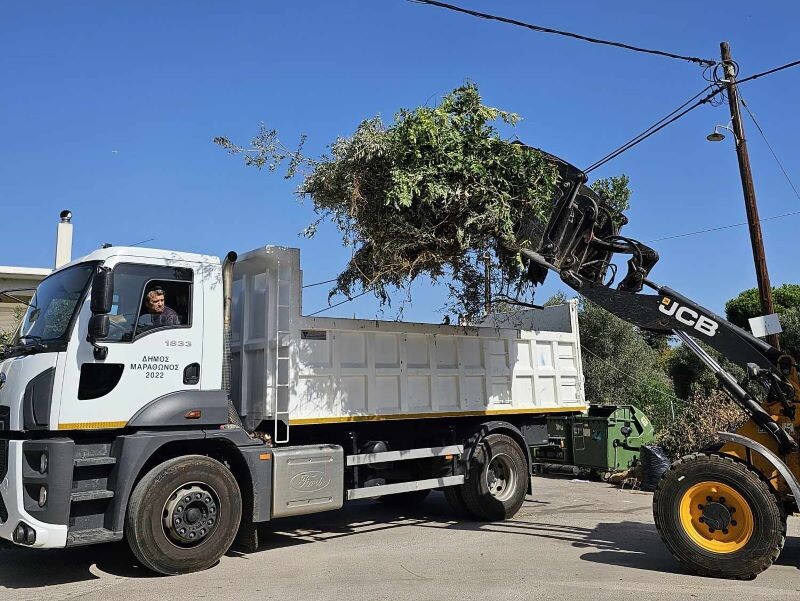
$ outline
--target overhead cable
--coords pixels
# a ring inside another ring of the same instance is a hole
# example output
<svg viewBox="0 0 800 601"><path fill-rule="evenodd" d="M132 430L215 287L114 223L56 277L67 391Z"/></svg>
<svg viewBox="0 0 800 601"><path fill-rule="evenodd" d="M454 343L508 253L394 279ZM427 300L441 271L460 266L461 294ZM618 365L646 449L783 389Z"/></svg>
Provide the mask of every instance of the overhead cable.
<svg viewBox="0 0 800 601"><path fill-rule="evenodd" d="M688 61L708 67L714 65L717 61L701 58L681 55L669 52L644 48L623 43L595 38L571 32L544 27L509 18L468 9L458 6L434 0L408 0L412 2L434 6L480 18L497 21L526 28L538 32L559 35L592 43L616 47L638 52L656 55L669 58Z"/></svg>
<svg viewBox="0 0 800 601"><path fill-rule="evenodd" d="M647 243L669 240L724 230L748 225L748 222L739 222L741 223L736 223L689 232L652 239L645 241ZM798 210L759 219L755 224L787 217L792 216L800 215L800 210Z"/></svg>
<svg viewBox="0 0 800 601"><path fill-rule="evenodd" d="M758 130L785 178L794 192L795 196L800 200L800 194L798 190L772 146L768 140L765 133L747 104L740 93L740 101Z"/></svg>
<svg viewBox="0 0 800 601"><path fill-rule="evenodd" d="M797 60L786 64L769 70L752 75L737 81L737 84L745 83L761 77L775 73L792 67L800 65L800 60Z"/></svg>
<svg viewBox="0 0 800 601"><path fill-rule="evenodd" d="M696 108L708 102L720 93L721 88L709 85L670 113L621 146L606 155L582 171L587 174L612 160L621 154L632 148L677 120L681 118ZM690 105L695 100L710 88L712 88L711 92Z"/></svg>
<svg viewBox="0 0 800 601"><path fill-rule="evenodd" d="M337 281L337 278L333 278L327 280L303 285L302 288L308 288L335 282Z"/></svg>
<svg viewBox="0 0 800 601"><path fill-rule="evenodd" d="M372 291L370 290L366 290L356 295L334 304L309 314L305 317L311 317L319 314L339 306L350 302Z"/></svg>

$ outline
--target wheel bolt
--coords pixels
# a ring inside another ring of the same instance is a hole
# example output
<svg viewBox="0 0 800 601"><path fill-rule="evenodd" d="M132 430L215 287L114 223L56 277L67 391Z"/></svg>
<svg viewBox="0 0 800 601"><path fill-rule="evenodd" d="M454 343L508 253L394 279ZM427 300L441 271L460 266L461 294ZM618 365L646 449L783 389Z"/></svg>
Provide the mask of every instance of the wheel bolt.
<svg viewBox="0 0 800 601"><path fill-rule="evenodd" d="M722 532L725 535L727 535L729 531L727 529L723 529Z"/></svg>
<svg viewBox="0 0 800 601"><path fill-rule="evenodd" d="M730 507L729 510L731 514L735 513L736 512L736 508L734 507Z"/></svg>
<svg viewBox="0 0 800 601"><path fill-rule="evenodd" d="M214 512L215 514L215 507L210 507L209 510L209 512L213 514Z"/></svg>
<svg viewBox="0 0 800 601"><path fill-rule="evenodd" d="M730 524L733 526L736 526L737 524L738 523L734 520L731 520Z"/></svg>
<svg viewBox="0 0 800 601"><path fill-rule="evenodd" d="M178 506L175 510L176 511L174 512L179 514L183 512L183 508L182 506Z"/></svg>
<svg viewBox="0 0 800 601"><path fill-rule="evenodd" d="M700 504L698 505L698 509L702 511L704 509L704 505Z"/></svg>
<svg viewBox="0 0 800 601"><path fill-rule="evenodd" d="M200 531L200 535L203 536L206 534L206 530L205 529L201 529Z"/></svg>
<svg viewBox="0 0 800 601"><path fill-rule="evenodd" d="M201 499L202 496L201 493L196 493L195 496L196 499Z"/></svg>
<svg viewBox="0 0 800 601"><path fill-rule="evenodd" d="M724 497L720 497L719 501L722 505L723 504L725 503L725 499Z"/></svg>
<svg viewBox="0 0 800 601"><path fill-rule="evenodd" d="M700 516L702 517L699 517L699 521L700 523L704 523L705 521L704 517Z"/></svg>
<svg viewBox="0 0 800 601"><path fill-rule="evenodd" d="M207 522L208 525L210 526L214 524L214 522L213 518L210 518Z"/></svg>
<svg viewBox="0 0 800 601"><path fill-rule="evenodd" d="M181 519L179 518L175 518L174 523L177 525L181 523Z"/></svg>
<svg viewBox="0 0 800 601"><path fill-rule="evenodd" d="M711 527L709 527L709 531L710 533L714 533L715 531L715 529Z"/></svg>
<svg viewBox="0 0 800 601"><path fill-rule="evenodd" d="M186 533L186 528L181 528L179 532L180 532L181 535L185 535Z"/></svg>
<svg viewBox="0 0 800 601"><path fill-rule="evenodd" d="M187 496L184 498L184 502L188 503L191 502L191 496Z"/></svg>
<svg viewBox="0 0 800 601"><path fill-rule="evenodd" d="M192 531L189 535L189 538L193 538L192 539L196 537L196 534L193 532Z"/></svg>
<svg viewBox="0 0 800 601"><path fill-rule="evenodd" d="M707 502L711 502L713 500L711 496L707 496L706 499Z"/></svg>

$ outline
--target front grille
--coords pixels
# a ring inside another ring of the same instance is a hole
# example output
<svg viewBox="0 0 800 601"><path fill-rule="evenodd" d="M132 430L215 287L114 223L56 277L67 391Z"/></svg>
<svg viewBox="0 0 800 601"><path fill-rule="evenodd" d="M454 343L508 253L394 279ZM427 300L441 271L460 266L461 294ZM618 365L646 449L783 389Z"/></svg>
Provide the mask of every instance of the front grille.
<svg viewBox="0 0 800 601"><path fill-rule="evenodd" d="M8 469L8 456L9 440L0 440L0 481L2 481L6 476ZM0 523L5 523L8 519L8 512L1 494L0 492Z"/></svg>

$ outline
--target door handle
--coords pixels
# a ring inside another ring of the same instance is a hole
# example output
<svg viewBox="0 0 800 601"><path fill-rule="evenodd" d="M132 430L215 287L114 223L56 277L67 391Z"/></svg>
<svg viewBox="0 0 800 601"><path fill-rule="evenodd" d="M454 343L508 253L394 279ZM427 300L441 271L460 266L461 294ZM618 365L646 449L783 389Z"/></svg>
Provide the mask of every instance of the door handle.
<svg viewBox="0 0 800 601"><path fill-rule="evenodd" d="M183 383L187 385L195 385L199 383L200 377L200 363L193 363L188 365L187 365L183 372Z"/></svg>

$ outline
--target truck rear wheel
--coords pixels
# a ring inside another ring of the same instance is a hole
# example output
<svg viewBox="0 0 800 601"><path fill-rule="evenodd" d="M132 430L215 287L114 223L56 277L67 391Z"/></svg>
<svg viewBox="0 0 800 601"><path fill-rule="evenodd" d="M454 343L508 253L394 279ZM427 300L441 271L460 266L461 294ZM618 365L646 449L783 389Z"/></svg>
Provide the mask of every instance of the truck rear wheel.
<svg viewBox="0 0 800 601"><path fill-rule="evenodd" d="M231 472L221 463L205 456L191 455L169 460L153 468L137 484L130 498L126 520L126 538L131 549L144 567L161 574L174 575L203 570L214 565L231 546L240 524L242 509L240 490Z"/></svg>
<svg viewBox="0 0 800 601"><path fill-rule="evenodd" d="M704 576L738 579L752 579L772 564L781 552L786 536L786 519L783 511L766 482L747 465L729 456L697 453L677 460L664 475L655 492L653 502L654 519L663 541L679 562L694 573Z"/></svg>
<svg viewBox="0 0 800 601"><path fill-rule="evenodd" d="M469 477L460 490L466 509L479 520L492 521L504 520L514 516L519 510L523 503L527 487L527 462L522 450L516 441L507 435L499 434L490 434L479 442L469 466Z"/></svg>

